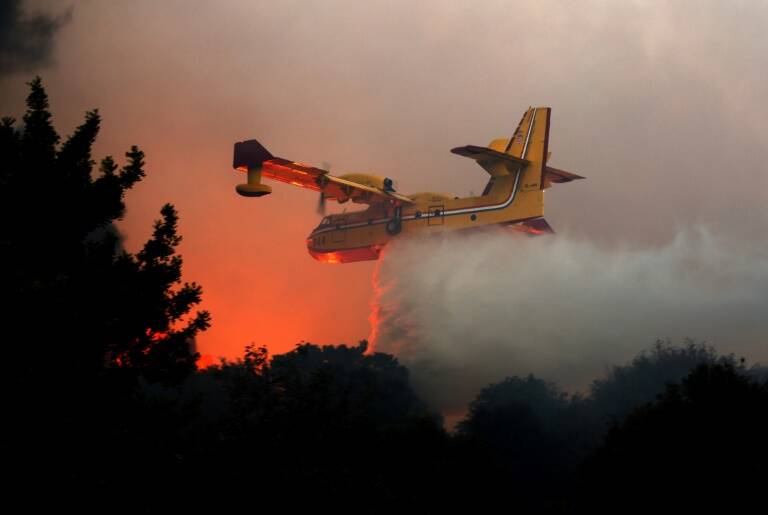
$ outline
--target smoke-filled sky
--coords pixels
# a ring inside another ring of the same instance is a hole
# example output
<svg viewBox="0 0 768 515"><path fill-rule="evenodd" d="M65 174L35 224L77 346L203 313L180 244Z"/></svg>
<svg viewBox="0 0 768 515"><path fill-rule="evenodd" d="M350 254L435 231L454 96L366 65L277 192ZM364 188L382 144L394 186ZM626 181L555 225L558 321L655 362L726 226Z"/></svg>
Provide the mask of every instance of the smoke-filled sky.
<svg viewBox="0 0 768 515"><path fill-rule="evenodd" d="M366 171L393 177L402 193L433 190L465 195L480 192L488 176L475 163L448 153L449 148L508 136L529 104L552 106L551 164L587 176L588 180L554 187L547 194L546 215L552 226L605 249L665 249L682 228L704 226L715 235L727 233L735 254L747 242L762 241L768 227L768 180L764 164L768 130L768 39L768 5L761 2L447 1L239 1L25 2L22 7L27 20L39 14L56 23L50 47L39 49L36 62L18 63L0 75L0 113L20 117L31 73L40 73L48 90L57 127L67 134L79 123L85 110L97 107L105 119L96 154L120 156L134 143L147 152L147 178L128 195L128 214L121 226L133 251L147 238L161 205L168 200L180 208L185 278L203 284L205 307L212 311L214 327L199 339L204 354L238 356L248 342L267 344L273 352L286 351L301 339L322 343L354 342L367 336L373 262L330 267L308 257L303 239L317 222L314 195L278 183L272 195L256 200L237 197L233 186L244 178L230 170L232 142L256 136L276 155L318 165L328 161L336 172Z"/></svg>
<svg viewBox="0 0 768 515"><path fill-rule="evenodd" d="M68 20L71 11L65 11L61 14L53 15L48 12L25 13L21 0L4 0L0 5L0 75L18 72L28 73L50 64L56 36L59 30Z"/></svg>

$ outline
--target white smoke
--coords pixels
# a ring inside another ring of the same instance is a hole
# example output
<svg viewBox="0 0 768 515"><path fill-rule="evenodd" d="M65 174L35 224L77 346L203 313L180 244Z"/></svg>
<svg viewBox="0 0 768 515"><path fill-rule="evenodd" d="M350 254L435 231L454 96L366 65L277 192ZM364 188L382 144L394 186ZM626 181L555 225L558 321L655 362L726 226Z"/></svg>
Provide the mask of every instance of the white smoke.
<svg viewBox="0 0 768 515"><path fill-rule="evenodd" d="M376 294L372 303L373 341L376 350L394 354L411 369L413 384L424 398L443 411L460 410L486 385L510 375L531 373L570 389L582 389L612 365L622 364L659 339L707 341L720 352L744 355L752 360L765 359L768 330L768 256L764 249L734 247L701 229L684 231L661 249L607 250L587 241L561 235L530 238L499 229L479 234L451 235L430 239L397 241L389 246L374 276Z"/></svg>

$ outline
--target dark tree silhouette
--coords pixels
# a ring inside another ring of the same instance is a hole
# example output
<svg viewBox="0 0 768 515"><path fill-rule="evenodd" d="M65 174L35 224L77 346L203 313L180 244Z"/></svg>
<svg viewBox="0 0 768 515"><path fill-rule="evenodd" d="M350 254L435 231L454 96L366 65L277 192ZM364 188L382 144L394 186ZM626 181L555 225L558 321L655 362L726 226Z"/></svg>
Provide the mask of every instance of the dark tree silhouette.
<svg viewBox="0 0 768 515"><path fill-rule="evenodd" d="M667 340L658 340L652 348L639 354L628 364L621 366L614 366L604 378L593 380L590 389L590 398L593 408L602 418L600 423L621 421L632 410L640 405L651 401L664 392L668 384L678 382L699 365L707 363L726 363L737 365L734 356L719 356L713 348L686 338L680 346L673 345Z"/></svg>
<svg viewBox="0 0 768 515"><path fill-rule="evenodd" d="M200 302L201 288L194 283L180 284L182 260L174 251L181 239L177 232L178 215L171 205L164 206L152 237L135 256L120 250L113 223L124 216L124 193L144 176L144 154L135 146L126 153L127 163L120 170L111 157L104 158L94 180L91 149L99 130L100 118L97 111L87 112L85 120L63 144L53 127L46 93L39 78L31 82L23 128L16 130L12 119L3 119L0 137L2 168L0 196L0 249L3 255L2 295L6 302L7 329L18 329L17 343L7 350L21 369L18 380L38 381L36 369L48 374L63 371L68 378L100 375L108 367L130 368L152 380L178 381L194 369L195 355L190 351L189 340L208 326L208 313L199 312L186 322L192 307Z"/></svg>
<svg viewBox="0 0 768 515"><path fill-rule="evenodd" d="M243 360L208 368L189 378L181 390L154 386L150 395L168 400L177 407L177 412L194 411L195 417L179 424L175 452L186 465L189 481L194 481L194 475L215 469L216 474L206 476L206 486L213 491L247 490L256 484L287 508L310 502L316 506L372 506L428 499L430 495L438 498L446 485L439 480L448 476L444 458L447 454L448 438L441 426L441 419L429 411L413 392L409 384L407 370L391 356L379 353L365 354L367 344L363 340L357 347L299 344L293 351L268 359L265 348L248 347ZM237 504L238 499L217 499L218 508L227 503Z"/></svg>
<svg viewBox="0 0 768 515"><path fill-rule="evenodd" d="M142 436L134 431L144 410L136 390L141 381L180 384L195 368L196 355L190 344L197 333L209 326L208 312L190 313L200 301L201 289L196 283L181 283L182 260L174 251L181 239L177 232L178 215L171 205L164 206L152 236L137 255L122 250L114 223L125 215L124 194L144 176L144 153L134 146L126 154L126 164L120 168L110 156L104 158L96 172L91 150L101 125L98 111L87 112L84 122L63 142L53 127L48 98L39 77L32 81L22 126L17 128L14 119L4 118L0 127L0 298L3 302L2 326L7 367L1 377L3 401L13 422L2 427L3 454L22 471L28 465L37 484L66 484L75 491L103 480L97 469L105 466L105 449L112 449L111 457L141 446ZM81 465L78 473L72 469L75 462Z"/></svg>
<svg viewBox="0 0 768 515"><path fill-rule="evenodd" d="M729 366L742 375L747 374L745 367L732 356L720 356L710 347L686 339L680 347L660 340L649 350L642 352L626 365L613 367L603 378L593 381L588 395L567 396L553 384L531 376L525 378L511 377L483 389L471 404L467 416L458 426L457 440L469 448L463 452L475 460L474 469L479 471L477 489L485 485L489 495L498 494L497 502L502 502L511 492L525 512L559 512L568 504L568 499L578 494L574 489L580 472L578 465L601 445L611 425L623 422L627 415L639 406L653 401L666 390L667 385L678 382L698 366L704 364Z"/></svg>
<svg viewBox="0 0 768 515"><path fill-rule="evenodd" d="M743 513L763 504L764 470L768 455L768 386L756 382L729 363L707 363L699 366L679 383L670 385L657 402L645 405L633 411L624 422L612 428L604 444L585 465L579 493L579 511L586 513L604 512L645 513L652 511L710 512L714 511Z"/></svg>
<svg viewBox="0 0 768 515"><path fill-rule="evenodd" d="M499 383L485 387L470 405L468 415L457 426L457 437L473 449L473 453L484 458L485 463L476 467L476 474L482 476L490 497L497 503L513 498L516 507L526 513L549 512L563 487L562 483L568 478L568 472L576 466L577 456L573 448L578 439L574 433L575 409L570 398L555 385L530 375L524 378L510 377Z"/></svg>

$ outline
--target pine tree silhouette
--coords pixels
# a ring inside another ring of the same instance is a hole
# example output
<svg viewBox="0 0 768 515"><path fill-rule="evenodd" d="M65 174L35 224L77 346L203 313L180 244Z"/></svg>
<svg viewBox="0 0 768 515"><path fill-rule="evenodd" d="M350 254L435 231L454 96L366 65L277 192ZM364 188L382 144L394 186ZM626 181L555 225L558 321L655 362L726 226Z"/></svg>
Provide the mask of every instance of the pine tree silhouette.
<svg viewBox="0 0 768 515"><path fill-rule="evenodd" d="M121 168L110 155L104 158L97 169L91 153L102 122L97 110L87 112L83 123L65 140L54 130L48 97L39 77L31 81L26 113L20 128L12 118L3 118L0 128L0 297L3 303L2 326L6 368L1 376L3 401L12 422L3 426L0 442L11 464L15 456L20 470L37 458L45 464L36 471L73 478L71 471L58 471L55 463L100 463L105 448L134 448L141 439L131 432L143 415L136 391L140 383L178 384L194 370L197 356L192 345L195 336L209 326L210 318L206 311L192 312L202 299L200 285L182 282L182 258L175 252L182 238L177 232L178 214L171 204L163 206L151 237L135 255L123 250L115 223L125 215L125 193L144 177L144 153L136 147L131 147Z"/></svg>

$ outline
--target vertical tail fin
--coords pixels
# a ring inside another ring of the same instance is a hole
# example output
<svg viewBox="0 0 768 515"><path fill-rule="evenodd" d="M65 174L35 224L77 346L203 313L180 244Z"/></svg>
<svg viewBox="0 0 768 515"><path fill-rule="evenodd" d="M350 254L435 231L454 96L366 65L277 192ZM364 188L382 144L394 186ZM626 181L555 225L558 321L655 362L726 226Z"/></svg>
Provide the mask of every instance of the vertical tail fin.
<svg viewBox="0 0 768 515"><path fill-rule="evenodd" d="M542 180L548 154L548 143L551 108L547 107L528 108L524 114L512 138L508 139L498 139L491 142L490 148L530 162L523 170L523 175L520 182L520 191L529 191L542 188Z"/></svg>

